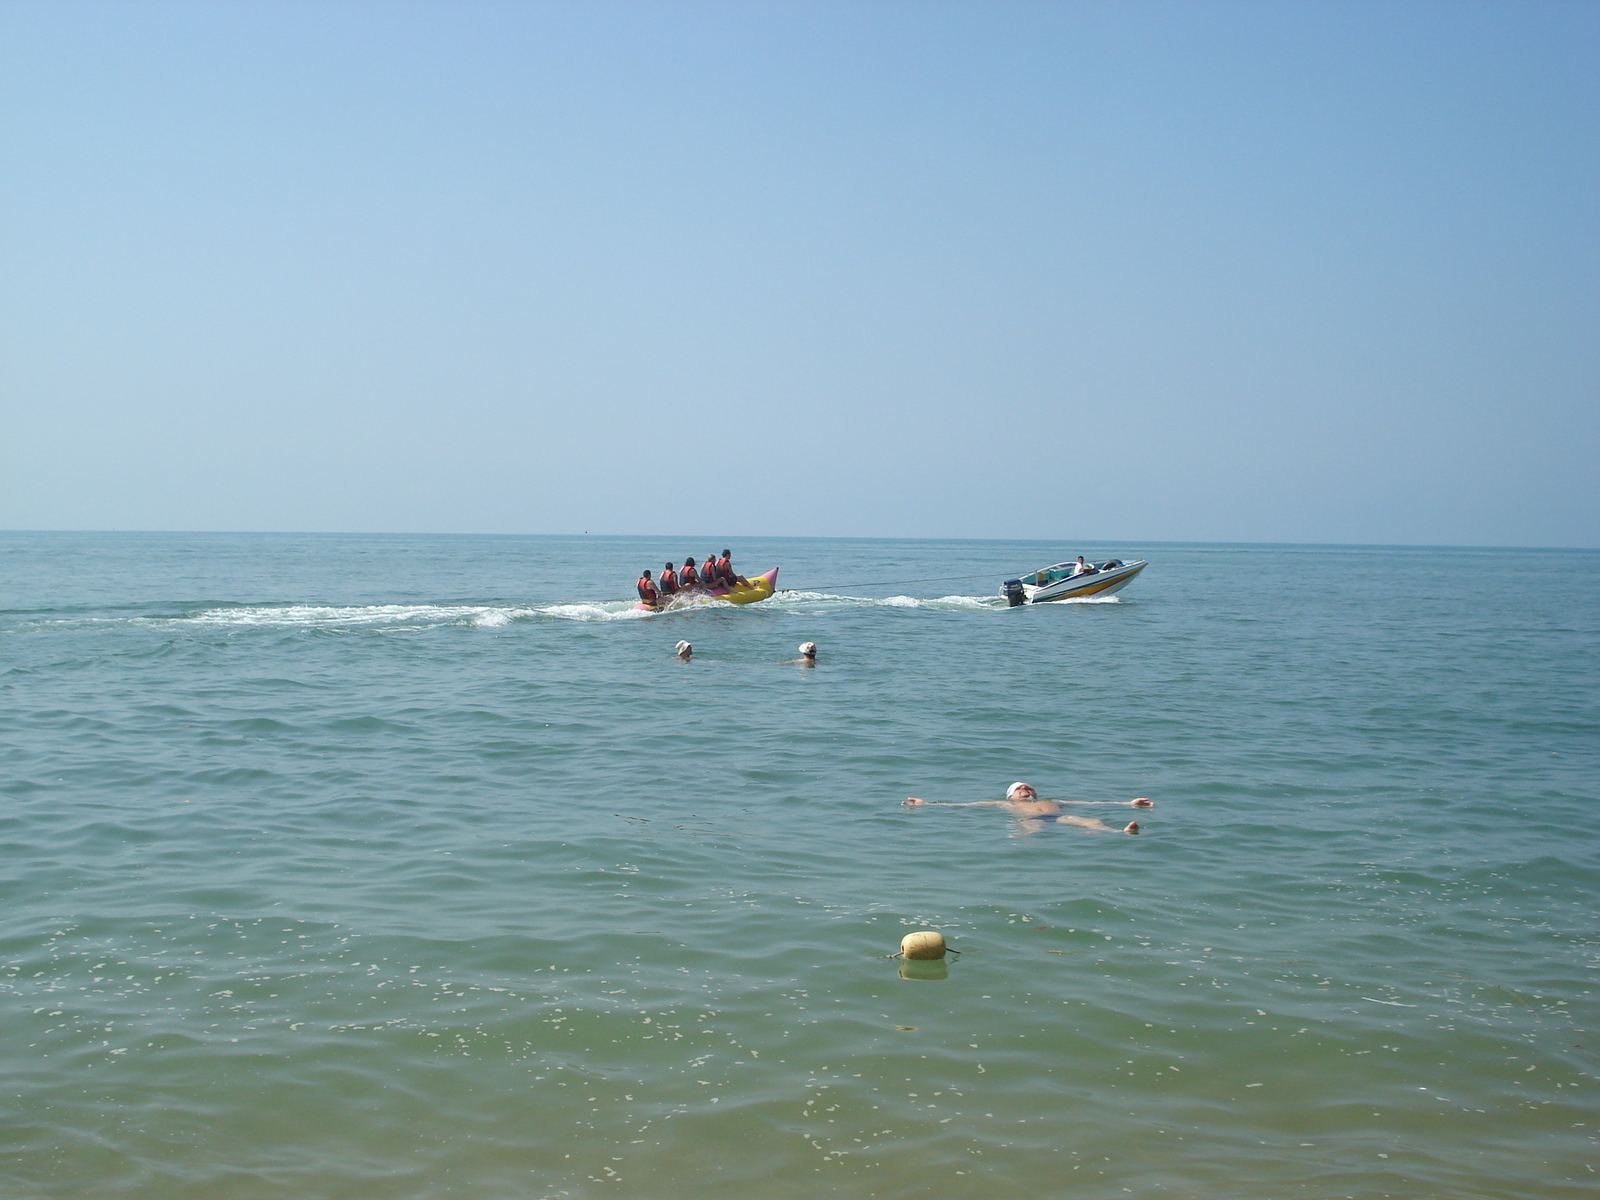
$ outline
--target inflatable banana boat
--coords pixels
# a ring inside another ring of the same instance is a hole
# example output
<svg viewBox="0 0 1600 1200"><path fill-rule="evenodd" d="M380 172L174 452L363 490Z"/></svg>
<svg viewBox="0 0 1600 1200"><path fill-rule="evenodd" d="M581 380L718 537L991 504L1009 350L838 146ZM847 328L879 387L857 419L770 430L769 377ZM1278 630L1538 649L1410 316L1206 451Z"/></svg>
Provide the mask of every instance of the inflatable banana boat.
<svg viewBox="0 0 1600 1200"><path fill-rule="evenodd" d="M640 601L636 608L648 611L659 611L684 607L702 598L716 598L738 605L752 604L767 599L774 593L776 577L779 569L775 567L761 575L748 578L746 585L675 593L660 607L654 608Z"/></svg>

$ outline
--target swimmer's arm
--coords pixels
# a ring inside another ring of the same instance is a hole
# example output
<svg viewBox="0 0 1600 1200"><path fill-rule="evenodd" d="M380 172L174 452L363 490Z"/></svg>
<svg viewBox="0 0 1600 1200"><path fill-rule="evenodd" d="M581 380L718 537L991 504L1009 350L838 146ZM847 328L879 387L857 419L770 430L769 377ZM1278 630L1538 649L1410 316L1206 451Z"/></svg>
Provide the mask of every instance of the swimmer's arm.
<svg viewBox="0 0 1600 1200"><path fill-rule="evenodd" d="M1053 799L1051 802L1061 805L1098 805L1125 806L1143 808L1154 808L1153 802L1146 798L1141 797L1126 801L1101 801L1079 800Z"/></svg>
<svg viewBox="0 0 1600 1200"><path fill-rule="evenodd" d="M1010 802L993 800L970 802L954 802L928 801L913 797L909 797L902 802L902 806L924 806L935 805L953 807L999 806L1007 806Z"/></svg>

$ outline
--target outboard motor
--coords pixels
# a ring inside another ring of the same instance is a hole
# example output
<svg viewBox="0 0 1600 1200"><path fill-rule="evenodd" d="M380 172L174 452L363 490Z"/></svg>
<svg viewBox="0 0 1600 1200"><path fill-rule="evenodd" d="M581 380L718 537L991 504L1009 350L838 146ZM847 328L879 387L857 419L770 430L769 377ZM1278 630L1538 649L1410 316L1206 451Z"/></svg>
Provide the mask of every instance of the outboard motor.
<svg viewBox="0 0 1600 1200"><path fill-rule="evenodd" d="M1017 607L1027 602L1021 579L1010 579L1003 582L1002 592L1010 607Z"/></svg>

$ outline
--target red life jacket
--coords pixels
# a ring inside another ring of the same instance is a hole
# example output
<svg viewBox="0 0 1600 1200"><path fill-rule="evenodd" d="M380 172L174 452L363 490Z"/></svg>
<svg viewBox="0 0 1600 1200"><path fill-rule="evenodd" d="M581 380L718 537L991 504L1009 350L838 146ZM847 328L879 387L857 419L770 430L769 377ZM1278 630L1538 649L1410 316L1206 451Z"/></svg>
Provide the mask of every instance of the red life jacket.
<svg viewBox="0 0 1600 1200"><path fill-rule="evenodd" d="M730 588L736 585L736 578L731 566L730 558L725 557L717 559L716 568L724 584Z"/></svg>
<svg viewBox="0 0 1600 1200"><path fill-rule="evenodd" d="M680 586L687 588L699 586L700 580L695 568L692 564L686 561L684 565L679 571L680 581Z"/></svg>
<svg viewBox="0 0 1600 1200"><path fill-rule="evenodd" d="M672 594L678 591L678 582L675 571L669 570L664 570L659 577L659 584L661 591L667 594Z"/></svg>
<svg viewBox="0 0 1600 1200"><path fill-rule="evenodd" d="M641 600L653 607L659 603L659 594L653 582L648 578L641 576L637 581L638 592Z"/></svg>

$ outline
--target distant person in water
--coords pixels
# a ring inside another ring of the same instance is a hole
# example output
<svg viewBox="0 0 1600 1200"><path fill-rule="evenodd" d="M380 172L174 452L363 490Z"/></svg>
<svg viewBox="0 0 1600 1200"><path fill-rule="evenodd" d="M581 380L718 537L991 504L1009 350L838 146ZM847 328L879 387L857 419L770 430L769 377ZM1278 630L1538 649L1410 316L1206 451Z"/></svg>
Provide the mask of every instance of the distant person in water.
<svg viewBox="0 0 1600 1200"><path fill-rule="evenodd" d="M1153 808L1153 803L1148 798L1137 798L1130 801L1073 801L1054 799L1040 799L1032 785L1019 781L1008 787L1005 799L970 802L929 802L912 796L901 802L903 806L914 807L932 804L955 807L992 806L1006 808L1018 821L1043 823L1053 818L1056 823L1068 824L1099 832L1119 832L1097 818L1087 818L1062 814L1061 805L1108 805ZM1137 822L1130 822L1119 831L1136 835L1140 828Z"/></svg>
<svg viewBox="0 0 1600 1200"><path fill-rule="evenodd" d="M793 660L787 660L779 665L801 665L807 667L816 667L817 646L814 642L807 641L799 645L798 650L801 657Z"/></svg>
<svg viewBox="0 0 1600 1200"><path fill-rule="evenodd" d="M675 647L675 654L678 659L684 662L690 661L693 650L692 644L686 640L680 640Z"/></svg>
<svg viewBox="0 0 1600 1200"><path fill-rule="evenodd" d="M646 569L636 584L641 602L652 608L659 608L661 604L661 597L656 585L652 581L650 569Z"/></svg>

